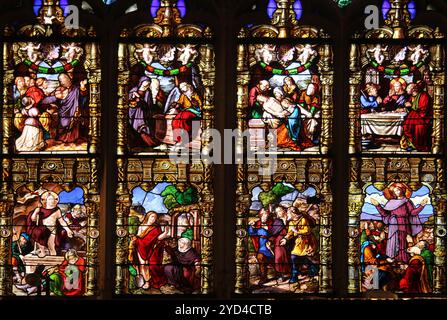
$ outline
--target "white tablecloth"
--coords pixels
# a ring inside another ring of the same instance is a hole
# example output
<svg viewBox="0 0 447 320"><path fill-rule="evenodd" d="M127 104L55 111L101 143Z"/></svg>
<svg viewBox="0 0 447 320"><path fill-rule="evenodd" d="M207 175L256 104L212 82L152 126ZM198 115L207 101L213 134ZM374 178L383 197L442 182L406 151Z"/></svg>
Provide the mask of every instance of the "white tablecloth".
<svg viewBox="0 0 447 320"><path fill-rule="evenodd" d="M402 124L407 114L408 113L402 112L378 112L376 113L369 113L361 115L361 130L363 135L368 134L384 135L385 136L394 135L401 136L403 131Z"/></svg>

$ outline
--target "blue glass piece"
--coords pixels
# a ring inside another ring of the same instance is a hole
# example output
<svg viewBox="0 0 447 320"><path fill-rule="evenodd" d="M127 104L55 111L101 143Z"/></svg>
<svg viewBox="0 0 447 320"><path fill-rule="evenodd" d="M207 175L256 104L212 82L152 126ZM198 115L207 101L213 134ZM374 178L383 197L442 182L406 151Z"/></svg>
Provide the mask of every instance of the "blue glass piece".
<svg viewBox="0 0 447 320"><path fill-rule="evenodd" d="M152 0L151 9L150 8L151 12L151 16L154 18L155 18L158 11L160 7L160 0Z"/></svg>
<svg viewBox="0 0 447 320"><path fill-rule="evenodd" d="M408 5L408 7L407 7L410 14L411 21L412 20L414 20L416 16L416 5L414 0L411 0Z"/></svg>
<svg viewBox="0 0 447 320"><path fill-rule="evenodd" d="M72 190L73 191L67 192L68 191L63 191L59 193L59 203L62 204L84 204L84 191L81 187L77 187Z"/></svg>
<svg viewBox="0 0 447 320"><path fill-rule="evenodd" d="M384 0L382 6L382 11L383 19L386 19L388 13L391 8L391 4L390 4L389 0Z"/></svg>

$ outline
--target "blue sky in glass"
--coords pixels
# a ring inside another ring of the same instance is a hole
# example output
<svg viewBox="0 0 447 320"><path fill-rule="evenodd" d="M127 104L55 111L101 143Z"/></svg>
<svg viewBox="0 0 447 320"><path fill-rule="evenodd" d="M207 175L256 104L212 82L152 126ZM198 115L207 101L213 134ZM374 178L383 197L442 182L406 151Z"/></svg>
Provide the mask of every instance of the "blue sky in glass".
<svg viewBox="0 0 447 320"><path fill-rule="evenodd" d="M110 5L116 2L118 0L103 0L103 1L106 5Z"/></svg>
<svg viewBox="0 0 447 320"><path fill-rule="evenodd" d="M141 187L137 187L132 190L132 205L142 205L145 209L146 212L150 211L154 211L158 213L165 213L169 212L163 202L163 198L161 194L166 188L172 184L167 182L163 182L157 184L153 189L148 192L144 191Z"/></svg>
<svg viewBox="0 0 447 320"><path fill-rule="evenodd" d="M63 191L59 193L59 203L62 204L84 204L84 190L80 187L75 187L72 191L66 192L68 191Z"/></svg>
<svg viewBox="0 0 447 320"><path fill-rule="evenodd" d="M361 220L383 220L375 206L370 202L371 196L372 196L382 204L386 203L386 200L384 196L382 191L378 190L374 185L369 185L365 191L366 195L364 204L362 208ZM419 189L412 192L411 198L410 198L414 205L417 207L424 198L429 198L430 190L427 186L424 186ZM419 214L419 217L422 223L426 222L434 213L434 208L430 201L425 207Z"/></svg>
<svg viewBox="0 0 447 320"><path fill-rule="evenodd" d="M280 201L281 203L287 202L288 204L292 204L295 199L299 197L305 198L309 197L313 197L317 195L315 188L311 187L309 187L302 192L297 191L295 188L292 184L288 183L282 183L286 186L293 188L295 190L290 193L283 196ZM253 187L252 192L251 203L250 210L254 210L258 211L262 208L262 204L259 200L259 195L263 190L258 186L254 188Z"/></svg>

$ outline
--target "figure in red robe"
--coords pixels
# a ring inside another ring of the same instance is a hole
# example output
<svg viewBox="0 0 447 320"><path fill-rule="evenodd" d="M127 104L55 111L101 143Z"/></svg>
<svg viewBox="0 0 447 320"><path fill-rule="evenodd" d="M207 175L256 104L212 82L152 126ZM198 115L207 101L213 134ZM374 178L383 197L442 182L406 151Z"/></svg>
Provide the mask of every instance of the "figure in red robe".
<svg viewBox="0 0 447 320"><path fill-rule="evenodd" d="M431 147L431 139L432 127L431 122L433 117L432 100L428 93L423 90L421 83L408 85L407 93L412 96L406 104L406 106L410 109L403 123L403 131L404 133L401 142L401 146L403 149L410 150L416 149L418 151L430 151Z"/></svg>
<svg viewBox="0 0 447 320"><path fill-rule="evenodd" d="M413 247L408 250L412 256L408 264L408 268L407 268L403 277L399 282L399 286L402 291L406 293L431 293L431 288L429 283L427 269L424 258L420 255L422 251L416 246Z"/></svg>
<svg viewBox="0 0 447 320"><path fill-rule="evenodd" d="M193 130L192 123L193 120L200 119L201 115L202 100L199 96L194 90L193 86L184 82L180 84L179 88L181 92L181 96L177 102L177 107L179 111L172 122L172 127L174 131L174 135L177 142L181 142L182 138L180 132L175 133L176 130L183 130L187 133L189 137L189 141L193 141L195 134L191 131Z"/></svg>
<svg viewBox="0 0 447 320"><path fill-rule="evenodd" d="M163 239L168 238L168 227L163 231L157 223L158 218L158 214L152 211L147 213L138 230L137 236L132 239L129 249L129 259L136 269L139 275L142 275L144 279L143 289L153 288L158 289L166 284L167 282L162 263L163 259L164 245Z"/></svg>

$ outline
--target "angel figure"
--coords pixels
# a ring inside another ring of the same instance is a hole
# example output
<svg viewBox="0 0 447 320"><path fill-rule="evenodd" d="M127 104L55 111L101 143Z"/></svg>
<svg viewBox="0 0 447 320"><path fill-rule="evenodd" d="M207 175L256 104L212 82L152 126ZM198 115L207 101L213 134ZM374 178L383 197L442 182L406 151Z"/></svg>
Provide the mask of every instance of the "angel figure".
<svg viewBox="0 0 447 320"><path fill-rule="evenodd" d="M317 54L316 50L313 49L314 45L307 44L302 48L300 48L296 47L296 49L299 54L298 59L301 63L303 65L307 63L311 58L317 55Z"/></svg>
<svg viewBox="0 0 447 320"><path fill-rule="evenodd" d="M195 46L194 45L187 44L187 45L178 47L178 50L180 54L178 60L180 62L184 65L185 65L189 62L194 60L198 55L198 52Z"/></svg>
<svg viewBox="0 0 447 320"><path fill-rule="evenodd" d="M64 55L65 60L66 58L67 63L69 63L76 59L80 59L79 58L83 53L83 49L77 46L76 47L76 43L71 43L67 45L62 45L62 48L66 51Z"/></svg>
<svg viewBox="0 0 447 320"><path fill-rule="evenodd" d="M380 44L377 44L374 48L370 49L367 50L367 52L373 53L375 59L377 63L382 64L385 58L385 57L382 53L382 52L386 52L388 50L388 46L387 46L384 48L382 48Z"/></svg>
<svg viewBox="0 0 447 320"><path fill-rule="evenodd" d="M42 44L34 45L34 44L30 42L24 47L20 48L21 51L26 51L27 56L30 61L34 63L37 62L38 58L38 50L40 49L41 45Z"/></svg>
<svg viewBox="0 0 447 320"><path fill-rule="evenodd" d="M157 50L156 45L144 44L144 46L136 49L135 51L135 55L139 60L139 56L141 55L145 63L146 63L149 65L153 62L154 56Z"/></svg>
<svg viewBox="0 0 447 320"><path fill-rule="evenodd" d="M428 50L423 49L421 45L417 45L416 47L412 48L408 48L408 50L412 52L411 56L410 56L409 60L413 62L413 65L417 65L421 60L422 59L428 54Z"/></svg>
<svg viewBox="0 0 447 320"><path fill-rule="evenodd" d="M399 51L396 55L393 60L393 62L399 63L405 60L406 59L407 49L409 48L405 47Z"/></svg>

